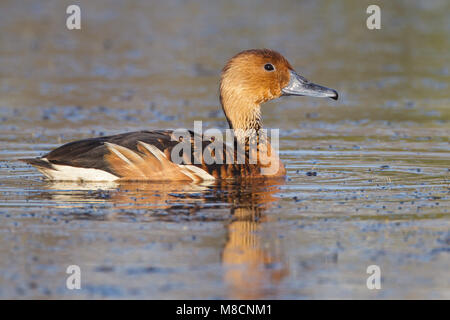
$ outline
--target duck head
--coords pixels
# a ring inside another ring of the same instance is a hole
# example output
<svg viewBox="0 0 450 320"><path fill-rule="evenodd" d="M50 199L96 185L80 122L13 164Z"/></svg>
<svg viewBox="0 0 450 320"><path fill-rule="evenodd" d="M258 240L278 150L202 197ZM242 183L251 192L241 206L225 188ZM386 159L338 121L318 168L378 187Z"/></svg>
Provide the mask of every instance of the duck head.
<svg viewBox="0 0 450 320"><path fill-rule="evenodd" d="M251 129L259 130L262 126L261 118L260 105L265 102L284 96L294 95L299 96L328 97L337 100L338 94L335 90L324 87L310 82L295 72L295 71L288 61L279 53L275 51L267 49L253 49L240 52L230 59L222 71L220 87L220 98L223 109L231 128L244 130Z"/></svg>

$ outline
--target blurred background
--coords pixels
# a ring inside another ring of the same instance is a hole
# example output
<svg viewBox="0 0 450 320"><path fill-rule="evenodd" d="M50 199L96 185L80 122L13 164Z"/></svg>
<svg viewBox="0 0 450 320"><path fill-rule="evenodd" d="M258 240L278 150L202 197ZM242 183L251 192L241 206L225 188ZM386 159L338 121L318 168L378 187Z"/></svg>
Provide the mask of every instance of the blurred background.
<svg viewBox="0 0 450 320"><path fill-rule="evenodd" d="M449 138L450 3L444 0L422 1L186 1L178 0L156 1L0 1L0 298L344 298L450 298ZM193 127L193 120L202 120L204 127L227 128L218 100L218 84L221 69L228 58L245 49L266 47L283 53L298 72L312 81L338 90L340 101L309 98L282 98L262 106L264 125L270 128L280 128L281 156L289 172L286 183L268 186L126 186L52 184L42 180L39 172L15 159L42 155L61 144L77 139L136 130ZM83 290L72 291L65 289L65 266L78 263L85 277ZM367 290L365 268L373 263L382 266L383 290ZM66 8L74 3L81 7L81 30L66 29ZM366 8L372 3L381 7L381 30L368 30Z"/></svg>

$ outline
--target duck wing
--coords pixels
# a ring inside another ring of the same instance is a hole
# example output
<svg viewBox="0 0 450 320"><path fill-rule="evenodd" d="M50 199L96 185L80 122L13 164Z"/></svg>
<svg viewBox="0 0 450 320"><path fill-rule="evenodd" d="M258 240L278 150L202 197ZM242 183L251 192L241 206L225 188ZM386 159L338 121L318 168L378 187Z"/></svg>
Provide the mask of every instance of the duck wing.
<svg viewBox="0 0 450 320"><path fill-rule="evenodd" d="M177 164L171 161L170 155L172 150L180 141L172 139L172 130L158 130L156 131L141 131L81 140L68 143L39 158L21 160L34 166L51 180L113 181L118 179L125 180L194 181L213 180L213 176L199 166L184 164ZM190 133L193 138L193 132Z"/></svg>

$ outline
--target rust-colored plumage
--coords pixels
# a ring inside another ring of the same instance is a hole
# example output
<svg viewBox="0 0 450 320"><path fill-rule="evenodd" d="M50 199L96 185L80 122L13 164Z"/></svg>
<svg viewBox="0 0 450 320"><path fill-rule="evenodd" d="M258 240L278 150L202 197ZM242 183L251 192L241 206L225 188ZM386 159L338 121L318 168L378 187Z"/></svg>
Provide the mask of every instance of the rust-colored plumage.
<svg viewBox="0 0 450 320"><path fill-rule="evenodd" d="M296 95L326 96L323 90L330 90L326 93L330 97L337 98L337 94L334 90L315 85L322 92L310 94L314 84L297 75L287 60L278 52L267 49L254 49L241 52L230 59L223 69L220 82L220 100L230 128L236 131L236 142L245 143L245 156L247 160L255 150L249 151L248 144L251 139L255 139L259 142L256 152L261 152L267 161L262 161L262 155L258 154L256 163L251 164L247 161L243 164L235 163L220 163L206 164L203 158L200 162L195 162L194 154L182 154L185 163L175 163L172 158L172 151L179 141L172 138L172 131L141 131L106 137L102 137L71 142L56 149L40 158L22 160L37 167L45 176L52 180L93 180L97 181L110 180L144 180L199 181L215 179L246 178L267 178L284 176L286 171L277 154L272 149L268 139L262 139L259 133L262 126L260 104L287 94ZM277 170L269 174L263 173L264 168L274 165ZM202 141L202 152L211 146L211 141ZM300 87L304 86L306 93L294 91ZM194 145L194 133L190 131L192 147ZM249 131L254 132L248 136L241 134ZM235 147L232 157L237 158ZM224 149L224 154L230 150Z"/></svg>
<svg viewBox="0 0 450 320"><path fill-rule="evenodd" d="M220 87L220 98L223 109L231 128L236 129L254 129L258 130L262 127L260 105L261 104L270 100L278 98L282 95L282 88L287 85L290 79L289 72L292 68L288 61L279 53L275 51L267 49L257 50L254 49L241 52L230 59L222 71ZM274 70L270 72L264 69L265 64L270 64L274 66Z"/></svg>

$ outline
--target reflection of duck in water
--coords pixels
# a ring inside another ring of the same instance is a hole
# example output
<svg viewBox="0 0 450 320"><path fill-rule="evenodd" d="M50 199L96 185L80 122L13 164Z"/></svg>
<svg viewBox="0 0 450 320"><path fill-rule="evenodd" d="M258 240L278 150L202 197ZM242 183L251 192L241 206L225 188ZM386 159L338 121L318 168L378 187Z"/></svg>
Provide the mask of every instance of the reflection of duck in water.
<svg viewBox="0 0 450 320"><path fill-rule="evenodd" d="M274 200L273 193L277 192L278 188L274 187L270 187L262 192L254 194L250 193L242 196L239 201L231 210L233 221L227 226L228 232L228 238L222 254L222 262L225 268L225 281L229 290L229 295L235 299L259 299L271 294L271 288L283 279L287 274L287 266L283 258L281 250L272 239L267 239L262 235L264 223L269 218L265 216L264 211L269 208Z"/></svg>
<svg viewBox="0 0 450 320"><path fill-rule="evenodd" d="M270 289L287 275L287 267L280 246L269 233L264 233L264 223L271 218L264 214L277 199L275 195L279 190L280 182L271 181L271 184L253 184L248 183L234 184L216 184L207 186L195 184L129 183L106 184L103 189L99 183L95 184L95 188L89 188L93 184L59 183L49 183L44 186L52 190L51 194L53 200L76 206L84 197L85 202L100 201L106 203L113 203L118 209L127 209L122 214L126 215L141 209L151 209L145 213L138 213L150 216L154 219L163 220L179 219L180 215L190 220L198 219L202 221L230 219L228 215L223 215L223 209L230 209L231 221L225 225L227 234L221 257L224 270L224 280L228 290L228 297L255 299L265 297L271 294ZM116 211L112 214L105 218L111 220L120 219L121 212ZM164 215L158 215L159 209L164 210ZM220 210L220 215L214 214L214 210ZM211 207L211 203L218 204Z"/></svg>
<svg viewBox="0 0 450 320"><path fill-rule="evenodd" d="M112 203L123 209L162 209L169 210L178 203L192 203L193 201L204 202L201 195L208 192L210 183L200 183L158 182L154 183L144 182L83 182L61 181L48 181L44 186L52 192L37 195L40 199L44 198L64 203L66 207L81 205L84 203Z"/></svg>
<svg viewBox="0 0 450 320"><path fill-rule="evenodd" d="M73 180L96 181L132 180L173 181L198 181L244 177L248 178L279 177L285 175L285 169L269 142L261 132L262 126L260 104L285 95L290 95L338 98L337 91L311 83L296 73L290 64L282 55L275 51L265 49L244 51L231 58L222 71L220 87L220 98L223 109L231 129L235 130L234 145L238 142L244 145L245 154L237 154L237 147L233 151L211 148L214 139L200 138L200 155L204 155L205 148L211 149L211 153L220 150L231 156L225 163L207 161L202 157L195 153L197 137L192 132L188 132L184 142L190 146L189 151L182 150L182 155L172 152L181 141L173 136L174 132L169 130L132 132L113 136L95 138L72 142L58 148L40 158L22 160L35 166L50 180ZM256 157L249 147L250 140L257 144ZM235 163L244 155L245 162ZM256 162L249 161L253 156Z"/></svg>

